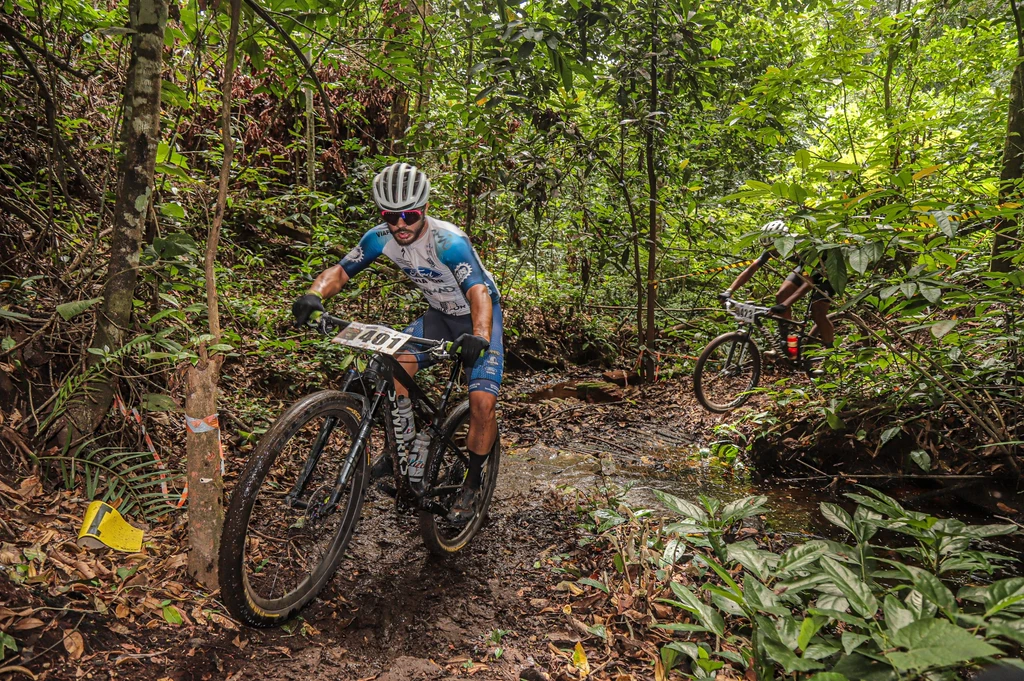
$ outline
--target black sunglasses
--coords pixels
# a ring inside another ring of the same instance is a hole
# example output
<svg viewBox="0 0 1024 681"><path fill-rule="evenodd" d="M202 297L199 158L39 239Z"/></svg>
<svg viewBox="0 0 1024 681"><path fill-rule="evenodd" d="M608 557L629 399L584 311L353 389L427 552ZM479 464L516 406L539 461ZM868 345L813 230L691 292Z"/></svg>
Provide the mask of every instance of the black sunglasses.
<svg viewBox="0 0 1024 681"><path fill-rule="evenodd" d="M423 219L424 213L423 209L412 209L414 210L396 211L388 211L382 210L381 214L386 223L391 226L396 226L400 220L404 220L407 225L412 225L417 223Z"/></svg>

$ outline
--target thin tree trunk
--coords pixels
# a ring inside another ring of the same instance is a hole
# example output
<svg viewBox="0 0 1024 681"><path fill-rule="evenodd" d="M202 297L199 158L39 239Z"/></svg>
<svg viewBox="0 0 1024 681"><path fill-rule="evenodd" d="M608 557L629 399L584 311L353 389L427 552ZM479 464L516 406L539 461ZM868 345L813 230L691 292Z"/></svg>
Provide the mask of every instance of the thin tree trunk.
<svg viewBox="0 0 1024 681"><path fill-rule="evenodd" d="M119 350L126 341L137 279L143 232L154 184L155 161L159 138L162 53L168 9L166 0L129 0L129 23L133 31L131 57L124 97L125 114L122 138L122 160L119 170L109 261L92 347L105 353ZM68 409L72 434L77 437L94 431L113 403L114 381L107 373L100 373L98 378L82 386L81 396ZM101 356L90 353L87 362L91 366L103 361Z"/></svg>
<svg viewBox="0 0 1024 681"><path fill-rule="evenodd" d="M649 226L647 240L648 256L647 279L647 297L646 332L643 368L645 382L653 382L655 377L655 359L653 355L656 334L655 321L655 309L657 302L657 254L658 196L657 176L655 164L655 135L657 120L652 114L658 110L659 101L657 52L658 48L658 10L656 2L651 14L652 26L650 68L650 99L649 106L651 115L646 132L646 161L649 189Z"/></svg>
<svg viewBox="0 0 1024 681"><path fill-rule="evenodd" d="M186 412L189 424L186 441L189 491L189 573L198 581L210 588L216 588L218 581L218 560L220 537L223 525L223 482L221 466L221 442L216 395L223 355L217 354L210 358L205 344L200 350L200 362L188 371L187 383ZM215 264L220 230L224 216L233 150L231 127L232 88L241 0L231 0L231 24L222 85L222 132L223 156L215 213L208 237L204 263L209 329L214 345L220 341L221 333L215 273Z"/></svg>
<svg viewBox="0 0 1024 681"><path fill-rule="evenodd" d="M1021 181L1024 177L1024 60L1024 36L1022 30L1020 14L1014 0L1009 0L1010 8L1012 12L1017 36L1017 62L1011 79L1010 92L1010 100L1000 178L1000 201L1005 202L1019 198ZM992 246L990 269L994 272L1009 272L1012 266L1012 259L1008 253L1019 248L1018 241L1019 226L1016 220L1011 218L1003 218L997 224Z"/></svg>

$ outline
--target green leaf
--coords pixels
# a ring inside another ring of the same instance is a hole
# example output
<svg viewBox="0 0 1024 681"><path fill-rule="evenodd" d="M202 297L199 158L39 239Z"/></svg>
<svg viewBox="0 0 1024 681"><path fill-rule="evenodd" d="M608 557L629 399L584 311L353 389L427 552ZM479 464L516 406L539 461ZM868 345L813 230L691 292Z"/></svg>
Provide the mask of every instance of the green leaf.
<svg viewBox="0 0 1024 681"><path fill-rule="evenodd" d="M787 674L791 674L796 671L810 671L823 668L825 665L819 662L804 659L798 656L791 650L785 646L782 642L766 637L763 642L764 647L772 659L783 666Z"/></svg>
<svg viewBox="0 0 1024 681"><path fill-rule="evenodd" d="M807 171L811 161L811 156L808 150L804 149L800 149L795 152L795 162L801 170L805 172Z"/></svg>
<svg viewBox="0 0 1024 681"><path fill-rule="evenodd" d="M101 301L103 297L99 297L90 299L61 304L56 307L56 311L65 321L69 321Z"/></svg>
<svg viewBox="0 0 1024 681"><path fill-rule="evenodd" d="M902 431L902 424L900 425L894 426L887 429L882 432L880 440L880 445L884 445L892 439L896 435Z"/></svg>
<svg viewBox="0 0 1024 681"><path fill-rule="evenodd" d="M18 652L17 642L13 637L2 631L0 631L0 660L4 659L6 650L9 650L13 652Z"/></svg>
<svg viewBox="0 0 1024 681"><path fill-rule="evenodd" d="M828 556L823 556L820 560L820 564L825 572L848 600L853 608L862 616L868 618L873 617L878 609L878 604L868 585L853 572Z"/></svg>
<svg viewBox="0 0 1024 681"><path fill-rule="evenodd" d="M905 653L893 652L885 655L899 671L926 669L952 665L1002 654L999 649L977 638L967 631L943 619L927 619L914 622L892 633L892 642L909 650Z"/></svg>
<svg viewBox="0 0 1024 681"><path fill-rule="evenodd" d="M895 563L895 567L912 581L915 590L926 600L941 609L951 621L955 619L957 611L956 601L951 591L932 573L917 567Z"/></svg>
<svg viewBox="0 0 1024 681"><path fill-rule="evenodd" d="M846 259L842 249L832 249L825 259L825 267L827 279L837 293L841 295L845 290L847 279Z"/></svg>
<svg viewBox="0 0 1024 681"><path fill-rule="evenodd" d="M984 604L986 608L985 617L990 617L1004 609L1024 600L1024 577L1016 577L998 581L987 587L984 594Z"/></svg>
<svg viewBox="0 0 1024 681"><path fill-rule="evenodd" d="M802 569L808 569L810 565L816 562L828 549L827 543L820 540L813 540L806 543L796 545L786 550L781 557L777 570L778 574L790 574Z"/></svg>
<svg viewBox="0 0 1024 681"><path fill-rule="evenodd" d="M176 607L170 604L168 604L163 606L162 611L163 617L169 624L178 625L182 624L183 620L180 613Z"/></svg>
<svg viewBox="0 0 1024 681"><path fill-rule="evenodd" d="M795 237L791 236L782 236L774 240L774 244L776 249L782 258L788 257L795 247L796 243Z"/></svg>
<svg viewBox="0 0 1024 681"><path fill-rule="evenodd" d="M810 677L809 681L849 681L845 675L833 672L820 672Z"/></svg>
<svg viewBox="0 0 1024 681"><path fill-rule="evenodd" d="M673 581L670 586L683 608L696 616L706 628L721 637L725 634L724 620L720 614L698 599L696 595L685 586L677 582Z"/></svg>
<svg viewBox="0 0 1024 681"><path fill-rule="evenodd" d="M866 641L871 640L870 636L860 634L850 631L844 631L841 636L842 643L845 654L849 655L850 654Z"/></svg>
<svg viewBox="0 0 1024 681"><path fill-rule="evenodd" d="M767 497L762 495L752 495L726 504L721 510L722 524L727 525L738 520L753 516L759 515L766 510L764 505L767 501Z"/></svg>
<svg viewBox="0 0 1024 681"><path fill-rule="evenodd" d="M768 578L770 564L777 561L777 557L770 552L758 549L756 543L750 539L730 544L726 547L726 555L729 560L740 564L752 573L759 579L763 581Z"/></svg>
<svg viewBox="0 0 1024 681"><path fill-rule="evenodd" d="M577 581L578 585L579 584L592 586L606 593L610 593L608 587L604 584L596 580L589 578L582 578Z"/></svg>
<svg viewBox="0 0 1024 681"><path fill-rule="evenodd" d="M853 519L847 512L836 504L823 502L820 505L820 509L825 518L830 522L846 530L854 535L853 526Z"/></svg>
<svg viewBox="0 0 1024 681"><path fill-rule="evenodd" d="M721 51L722 45L722 41L716 37L711 41L710 50L712 55L717 55Z"/></svg>
<svg viewBox="0 0 1024 681"><path fill-rule="evenodd" d="M940 339L951 331L957 325L957 320L953 319L948 319L937 322L930 327L931 332L936 338Z"/></svg>
<svg viewBox="0 0 1024 681"><path fill-rule="evenodd" d="M871 253L868 249L859 248L851 251L849 255L849 261L852 268L859 274L864 274L871 263Z"/></svg>
<svg viewBox="0 0 1024 681"><path fill-rule="evenodd" d="M654 490L655 495L661 503L671 510L676 512L686 518L696 520L703 523L708 521L707 513L700 507L690 502L660 490Z"/></svg>
<svg viewBox="0 0 1024 681"><path fill-rule="evenodd" d="M931 303L937 303L941 298L942 292L941 288L920 283L919 284L919 290L923 297Z"/></svg>
<svg viewBox="0 0 1024 681"><path fill-rule="evenodd" d="M696 643L684 642L671 642L661 649L662 660L667 671L673 668L675 659L679 654L683 654L693 660L699 659L699 648ZM666 648L675 655L669 655L673 662L673 665L666 661Z"/></svg>
<svg viewBox="0 0 1024 681"><path fill-rule="evenodd" d="M147 393L142 396L141 406L143 410L152 412L179 411L179 407L170 396L162 394Z"/></svg>
<svg viewBox="0 0 1024 681"><path fill-rule="evenodd" d="M927 472L931 470L931 459L929 454L922 449L917 449L910 452L909 458L923 470Z"/></svg>
<svg viewBox="0 0 1024 681"><path fill-rule="evenodd" d="M185 218L185 212L183 207L177 203L170 202L168 203L164 203L160 205L160 213L165 216L181 220Z"/></svg>
<svg viewBox="0 0 1024 681"><path fill-rule="evenodd" d="M828 622L828 618L823 616L814 616L812 615L804 618L801 624L797 642L797 647L802 650L806 649L812 637Z"/></svg>

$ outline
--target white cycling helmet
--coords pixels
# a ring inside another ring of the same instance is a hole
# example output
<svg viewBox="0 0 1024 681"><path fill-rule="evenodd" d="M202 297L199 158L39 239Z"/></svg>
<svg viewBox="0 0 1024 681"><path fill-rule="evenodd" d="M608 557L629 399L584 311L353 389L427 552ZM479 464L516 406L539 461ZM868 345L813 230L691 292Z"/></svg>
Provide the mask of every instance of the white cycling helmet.
<svg viewBox="0 0 1024 681"><path fill-rule="evenodd" d="M794 234L782 220L775 220L767 223L761 228L760 243L765 248L773 247L775 239L787 236L793 236Z"/></svg>
<svg viewBox="0 0 1024 681"><path fill-rule="evenodd" d="M429 197L430 184L425 174L412 165L405 163L395 163L385 168L375 176L373 183L373 199L380 209L390 211L399 211L419 208L425 205Z"/></svg>

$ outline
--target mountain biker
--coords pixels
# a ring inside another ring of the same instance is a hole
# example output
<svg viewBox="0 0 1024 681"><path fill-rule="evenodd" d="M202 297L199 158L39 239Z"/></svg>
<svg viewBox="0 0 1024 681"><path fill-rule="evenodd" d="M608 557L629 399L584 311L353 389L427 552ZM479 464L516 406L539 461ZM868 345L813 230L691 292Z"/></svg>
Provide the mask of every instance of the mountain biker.
<svg viewBox="0 0 1024 681"><path fill-rule="evenodd" d="M810 311L814 324L808 335L818 337L825 347L834 347L834 326L827 316L835 292L823 271L828 255L825 251L816 267L809 268L803 255L793 255L786 259L797 265L782 284L776 294L776 304L771 309L772 314L792 320L792 305L812 289ZM766 223L761 229L760 241L764 251L758 259L739 274L732 284L718 298L723 301L730 299L735 291L749 281L757 271L773 257L779 256L774 244L775 240L782 237L795 235L781 220ZM784 347L787 332L780 323L780 333Z"/></svg>
<svg viewBox="0 0 1024 681"><path fill-rule="evenodd" d="M467 442L469 453L469 470L448 519L464 523L473 517L482 481L482 470L497 434L496 404L503 373L502 313L499 294L493 278L483 266L467 235L451 223L427 216L430 182L424 173L408 163L395 163L383 169L373 180L373 197L384 221L366 232L355 247L336 265L323 271L293 304L292 311L298 324L305 324L314 311L324 311L322 301L337 294L346 283L383 253L422 290L430 309L404 329L405 333L434 340L454 341L453 351L460 351L468 382L470 409L470 427ZM401 353L395 356L410 376L434 362L424 353ZM407 389L396 381L396 393L407 396ZM375 476L386 475L386 471L374 471Z"/></svg>

